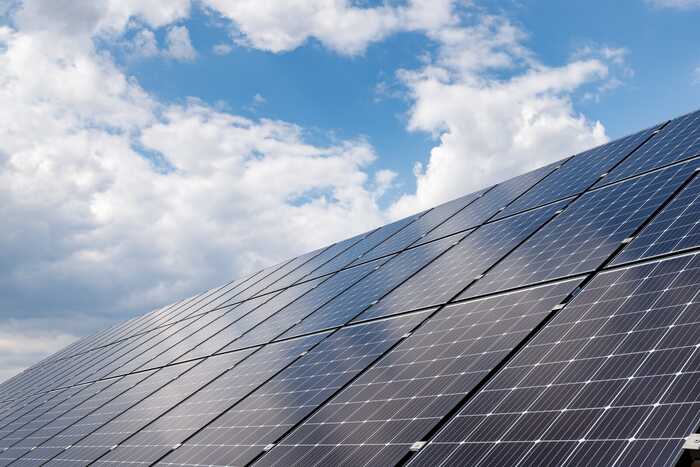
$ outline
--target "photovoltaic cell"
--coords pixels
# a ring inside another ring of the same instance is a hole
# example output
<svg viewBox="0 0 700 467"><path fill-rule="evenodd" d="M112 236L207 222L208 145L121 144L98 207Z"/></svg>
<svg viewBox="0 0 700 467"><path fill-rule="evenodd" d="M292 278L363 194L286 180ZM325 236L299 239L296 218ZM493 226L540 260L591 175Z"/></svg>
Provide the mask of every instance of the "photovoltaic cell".
<svg viewBox="0 0 700 467"><path fill-rule="evenodd" d="M195 366L183 373L153 393L70 447L51 462L62 465L88 465L104 455L155 419L164 414L216 378L233 367L249 355L251 351L231 353L197 362Z"/></svg>
<svg viewBox="0 0 700 467"><path fill-rule="evenodd" d="M256 464L266 466L311 465L393 465L406 455L414 442L419 441L473 389L552 311L553 307L566 298L581 281L574 280L447 306L429 319L408 337L280 442Z"/></svg>
<svg viewBox="0 0 700 467"><path fill-rule="evenodd" d="M358 321L445 303L457 294L479 275L485 271L514 248L529 235L554 216L557 211L565 206L565 202L560 202L500 221L487 224L469 234L458 244L355 319Z"/></svg>
<svg viewBox="0 0 700 467"><path fill-rule="evenodd" d="M496 214L500 209L505 207L557 168L564 161L560 161L521 175L497 185L471 204L457 213L448 220L430 232L421 242L426 242L478 226Z"/></svg>
<svg viewBox="0 0 700 467"><path fill-rule="evenodd" d="M700 422L700 299L700 258L695 254L600 273L526 345L437 435L409 465L483 465L604 466L618 465L673 466L680 453L684 438L695 430Z"/></svg>
<svg viewBox="0 0 700 467"><path fill-rule="evenodd" d="M457 235L406 250L395 256L348 289L320 308L284 334L283 338L290 337L342 325L348 322L370 305L429 263L452 246L459 240L461 235Z"/></svg>
<svg viewBox="0 0 700 467"><path fill-rule="evenodd" d="M322 275L335 272L349 265L357 260L358 263L362 262L364 255L402 229L419 217L419 215L414 215L394 222L381 227L370 233L364 238L324 265L313 271L310 277L318 277Z"/></svg>
<svg viewBox="0 0 700 467"><path fill-rule="evenodd" d="M574 202L561 214L529 239L465 292L462 298L469 297L582 273L592 271L605 261L620 245L623 240L634 233L690 176L697 164L685 163L670 167L586 193Z"/></svg>
<svg viewBox="0 0 700 467"><path fill-rule="evenodd" d="M580 193L590 186L602 175L608 171L646 141L651 136L656 128L650 128L586 151L562 162L561 167L505 209L498 217L502 217Z"/></svg>
<svg viewBox="0 0 700 467"><path fill-rule="evenodd" d="M373 259L389 254L398 252L419 240L433 229L488 192L490 188L475 192L440 205L425 212L414 221L363 256L362 261Z"/></svg>
<svg viewBox="0 0 700 467"><path fill-rule="evenodd" d="M615 259L612 264L616 265L670 253L677 252L700 246L700 178L696 177L651 221Z"/></svg>
<svg viewBox="0 0 700 467"><path fill-rule="evenodd" d="M317 270L324 265L332 263L334 259L363 241L366 236L371 235L371 233L365 233L334 244L327 248L320 254L314 257L297 268L293 271L278 280L270 287L263 292L268 293L276 290L278 291L297 283L302 280L307 280L312 278L308 275Z"/></svg>
<svg viewBox="0 0 700 467"><path fill-rule="evenodd" d="M250 313L221 330L196 346L192 346L188 352L178 359L180 361L212 355L231 343L236 339L304 294L318 285L324 279L315 279L289 288L279 293L269 300L250 311ZM239 306L243 306L249 302L245 302Z"/></svg>
<svg viewBox="0 0 700 467"><path fill-rule="evenodd" d="M378 260L340 271L305 294L225 347L222 351L229 351L269 342L282 334L319 308L343 292L365 276L372 272L390 258Z"/></svg>
<svg viewBox="0 0 700 467"><path fill-rule="evenodd" d="M150 371L125 376L112 385L63 414L26 438L19 446L27 448L28 452L11 464L24 467L40 466L55 456L61 453L65 448L108 420L120 413L137 400L134 396L137 391L120 399L139 383L152 376L154 372ZM152 385L146 384L143 389L148 389Z"/></svg>
<svg viewBox="0 0 700 467"><path fill-rule="evenodd" d="M226 412L219 418L163 459L157 465L244 465L262 453L266 444L273 443L351 380L391 347L425 318L425 312L361 325L343 328Z"/></svg>
<svg viewBox="0 0 700 467"><path fill-rule="evenodd" d="M648 171L676 162L700 155L700 111L696 111L673 120L664 127L654 137L620 165L610 172L610 175L601 180L598 185L605 184Z"/></svg>
<svg viewBox="0 0 700 467"><path fill-rule="evenodd" d="M49 433L55 434L55 431L42 430L48 425L65 415L77 406L94 397L117 382L120 378L113 378L85 385L70 398L65 400L40 416L3 438L3 447L0 451L0 466L8 465L12 461L22 456L48 438ZM53 425L55 430L57 425Z"/></svg>
<svg viewBox="0 0 700 467"><path fill-rule="evenodd" d="M328 335L327 333L321 333L316 335L267 345L258 349L248 349L234 354L250 355L233 368L210 383L170 411L155 419L149 424L98 461L98 465L150 465L168 452L204 427L230 407L234 405L272 377L293 362Z"/></svg>

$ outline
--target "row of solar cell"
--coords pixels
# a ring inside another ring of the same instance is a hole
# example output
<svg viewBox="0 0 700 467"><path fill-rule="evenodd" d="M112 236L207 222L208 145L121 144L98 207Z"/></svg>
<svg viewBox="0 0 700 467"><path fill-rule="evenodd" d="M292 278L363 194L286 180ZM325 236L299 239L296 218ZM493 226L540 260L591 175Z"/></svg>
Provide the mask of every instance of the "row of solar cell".
<svg viewBox="0 0 700 467"><path fill-rule="evenodd" d="M500 217L573 194L585 188L599 173L614 166L648 139L655 132L652 128L585 152L565 162L561 168L538 184L536 189L528 191L501 213ZM653 161L641 165L641 169L631 172L623 167L614 171L614 177L606 177L605 184L677 160L697 155L696 143L698 131L698 112L674 120L654 138L635 152L629 160L625 159L623 166L640 165L638 160ZM399 251L436 228L456 213L466 218L461 222L478 224L478 217L468 215L470 209L464 209L481 199L488 189L464 197L433 209L409 223L410 228L405 228L388 241L384 240L366 260ZM239 296L240 300L255 296L282 278L287 278L278 285L281 289L303 278L313 267L309 263L306 270L301 267L315 257L324 257L324 253L331 258L338 255L343 248L358 242L362 239L356 238L298 257L276 267L253 287ZM451 227L443 226L442 233L449 235ZM542 172L551 172L549 166L538 170ZM432 238L441 235L439 227ZM289 274L298 270L297 274Z"/></svg>
<svg viewBox="0 0 700 467"><path fill-rule="evenodd" d="M626 465L673 466L680 455L683 440L700 425L700 256L695 253L611 270L599 274L507 363L420 452L410 465Z"/></svg>
<svg viewBox="0 0 700 467"><path fill-rule="evenodd" d="M206 333L208 332L200 332L199 335L200 336L204 338L198 342L197 343L197 344L202 342L212 335L216 333L217 332ZM307 328L309 333L310 332L317 330L313 325L311 325ZM169 359L166 359L162 361L157 365L163 365L169 363ZM156 349L153 353L156 355L162 353L162 350L160 352ZM333 323L333 325L344 324L340 321L336 323ZM163 349L167 344L163 344L160 348ZM403 291L401 289L397 289L398 293L399 292ZM361 290L361 288L359 288L355 290ZM220 324L224 323L220 320ZM398 309L398 311L404 311L399 309ZM189 350L185 348L184 350ZM363 294L359 294L360 296ZM396 294L397 296L400 294ZM174 338L170 340L174 340ZM378 295L381 296L381 294ZM357 314L357 312L354 313ZM245 331L245 330L246 329L242 330Z"/></svg>

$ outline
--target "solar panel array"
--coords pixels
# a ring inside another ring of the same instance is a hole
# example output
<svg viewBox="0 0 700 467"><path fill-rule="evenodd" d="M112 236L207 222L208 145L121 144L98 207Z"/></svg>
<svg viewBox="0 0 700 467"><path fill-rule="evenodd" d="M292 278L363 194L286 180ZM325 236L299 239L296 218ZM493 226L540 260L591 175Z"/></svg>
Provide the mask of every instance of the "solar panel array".
<svg viewBox="0 0 700 467"><path fill-rule="evenodd" d="M278 264L88 336L0 384L0 466L153 465L184 466L394 465L565 466L689 465L700 453L692 437L700 428L700 114L695 112L581 153L390 224Z"/></svg>

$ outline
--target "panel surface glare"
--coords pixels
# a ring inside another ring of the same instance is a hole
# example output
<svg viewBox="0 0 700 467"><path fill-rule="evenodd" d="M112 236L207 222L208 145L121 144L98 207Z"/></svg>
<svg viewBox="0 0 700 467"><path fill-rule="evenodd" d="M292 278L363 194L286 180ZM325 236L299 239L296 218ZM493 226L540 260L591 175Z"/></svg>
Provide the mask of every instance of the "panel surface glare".
<svg viewBox="0 0 700 467"><path fill-rule="evenodd" d="M700 299L700 256L690 255L606 272L598 275L563 309L452 419L420 453L410 465L517 465L598 466L617 465L672 466L680 453L683 439L697 428L700 421Z"/></svg>
<svg viewBox="0 0 700 467"><path fill-rule="evenodd" d="M468 235L457 245L358 317L357 321L444 303L457 294L477 276L483 273L523 240L555 215L557 211L565 206L565 202L557 203L500 221L487 224L477 229Z"/></svg>
<svg viewBox="0 0 700 467"><path fill-rule="evenodd" d="M528 192L506 208L498 217L502 217L580 193L593 184L596 180L640 146L652 135L654 127L605 144L576 155L567 161L563 161L561 167Z"/></svg>
<svg viewBox="0 0 700 467"><path fill-rule="evenodd" d="M613 261L615 265L680 251L700 246L700 178L696 177L651 221Z"/></svg>
<svg viewBox="0 0 700 467"><path fill-rule="evenodd" d="M679 161L700 155L700 111L696 111L673 120L660 130L654 137L631 156L613 170L610 175L601 180L598 185L605 184L648 171Z"/></svg>
<svg viewBox="0 0 700 467"><path fill-rule="evenodd" d="M561 161L540 168L516 177L499 184L465 208L458 212L445 222L433 230L420 241L426 242L475 227L486 221L528 190L558 168Z"/></svg>
<svg viewBox="0 0 700 467"><path fill-rule="evenodd" d="M275 442L294 426L386 351L425 318L425 312L341 329L231 409L158 463L158 465L190 465L194 463L209 465L244 465L263 452L266 445Z"/></svg>
<svg viewBox="0 0 700 467"><path fill-rule="evenodd" d="M417 329L406 339L278 444L256 464L266 466L311 465L393 465L409 452L409 448L414 442L419 441L470 391L497 365L579 284L580 279L452 305L441 310Z"/></svg>
<svg viewBox="0 0 700 467"><path fill-rule="evenodd" d="M132 464L149 465L170 451L173 447L182 442L205 426L277 373L321 341L327 334L323 333L312 336L267 345L258 349L250 349L233 353L248 356L230 370L210 383L170 411L157 418L133 436L124 441L107 455L97 461L101 465L117 465Z"/></svg>
<svg viewBox="0 0 700 467"><path fill-rule="evenodd" d="M622 241L635 232L691 175L697 163L686 163L660 170L586 193L570 205L563 213L534 235L465 292L464 298L591 271L598 267L620 246Z"/></svg>

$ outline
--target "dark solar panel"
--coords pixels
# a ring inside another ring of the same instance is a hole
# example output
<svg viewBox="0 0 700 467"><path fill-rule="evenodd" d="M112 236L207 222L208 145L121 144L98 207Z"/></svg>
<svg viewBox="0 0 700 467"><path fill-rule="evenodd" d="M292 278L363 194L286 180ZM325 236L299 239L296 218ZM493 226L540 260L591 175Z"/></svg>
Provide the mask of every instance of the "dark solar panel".
<svg viewBox="0 0 700 467"><path fill-rule="evenodd" d="M700 179L696 176L673 200L670 204L663 209L622 251L615 259L612 264L620 264L628 262L680 251L700 246Z"/></svg>
<svg viewBox="0 0 700 467"><path fill-rule="evenodd" d="M457 235L409 249L393 257L367 276L323 306L281 336L285 338L329 328L345 324L365 309L419 270L424 267L456 243L461 235Z"/></svg>
<svg viewBox="0 0 700 467"><path fill-rule="evenodd" d="M383 354L424 319L427 313L420 313L356 326L343 328L226 412L200 432L184 443L161 461L158 465L190 465L194 463L208 465L244 465L263 452L266 444L274 442Z"/></svg>
<svg viewBox="0 0 700 467"><path fill-rule="evenodd" d="M316 277L335 272L349 265L357 260L358 263L362 261L365 254L404 228L419 217L419 215L415 215L394 222L381 227L370 233L359 242L355 244L322 266L312 272L311 277Z"/></svg>
<svg viewBox="0 0 700 467"><path fill-rule="evenodd" d="M137 463L149 465L212 421L228 408L234 405L291 363L299 359L302 354L324 339L328 335L323 333L315 335L215 357L241 361L229 371L223 374L166 413L151 419L152 423L144 427L136 434L123 442L100 460L100 464L124 465Z"/></svg>
<svg viewBox="0 0 700 467"><path fill-rule="evenodd" d="M463 298L469 297L591 271L598 267L620 246L621 242L636 231L690 176L697 164L693 163L684 163L605 187L586 193L569 206L562 214L534 235L465 292Z"/></svg>
<svg viewBox="0 0 700 467"><path fill-rule="evenodd" d="M362 320L444 303L456 295L479 275L483 273L533 232L554 216L557 211L565 206L565 202L560 202L500 221L487 224L470 233L457 245L359 316L356 320Z"/></svg>
<svg viewBox="0 0 700 467"><path fill-rule="evenodd" d="M222 351L229 351L253 345L257 345L268 342L279 336L340 294L367 275L371 273L390 258L385 258L340 271L276 313L225 347Z"/></svg>
<svg viewBox="0 0 700 467"><path fill-rule="evenodd" d="M580 193L590 186L603 175L651 137L655 128L651 128L611 142L583 152L566 161L563 161L561 167L528 192L506 208L498 217L502 217Z"/></svg>
<svg viewBox="0 0 700 467"><path fill-rule="evenodd" d="M398 252L419 240L426 235L434 228L477 200L490 190L487 189L476 192L448 202L431 209L424 213L414 221L363 256L362 261L373 259L389 254Z"/></svg>
<svg viewBox="0 0 700 467"><path fill-rule="evenodd" d="M679 161L700 155L700 111L696 111L673 120L664 127L654 137L620 165L610 172L610 175L601 180L598 184L605 184L648 171Z"/></svg>
<svg viewBox="0 0 700 467"><path fill-rule="evenodd" d="M419 441L473 389L480 383L497 364L572 292L581 280L574 280L448 306L438 312L288 436L282 440L255 465L279 466L294 465L393 465L409 452L409 448L414 442Z"/></svg>
<svg viewBox="0 0 700 467"><path fill-rule="evenodd" d="M673 465L680 454L683 440L700 425L700 324L697 313L700 284L700 259L696 254L606 272L598 275L563 309L431 440L410 465L498 465L512 461L521 465L583 466L588 465Z"/></svg>
<svg viewBox="0 0 700 467"><path fill-rule="evenodd" d="M457 213L445 222L433 230L420 241L426 242L475 227L489 219L544 178L556 170L563 161L559 161L524 174L499 184L468 206Z"/></svg>

